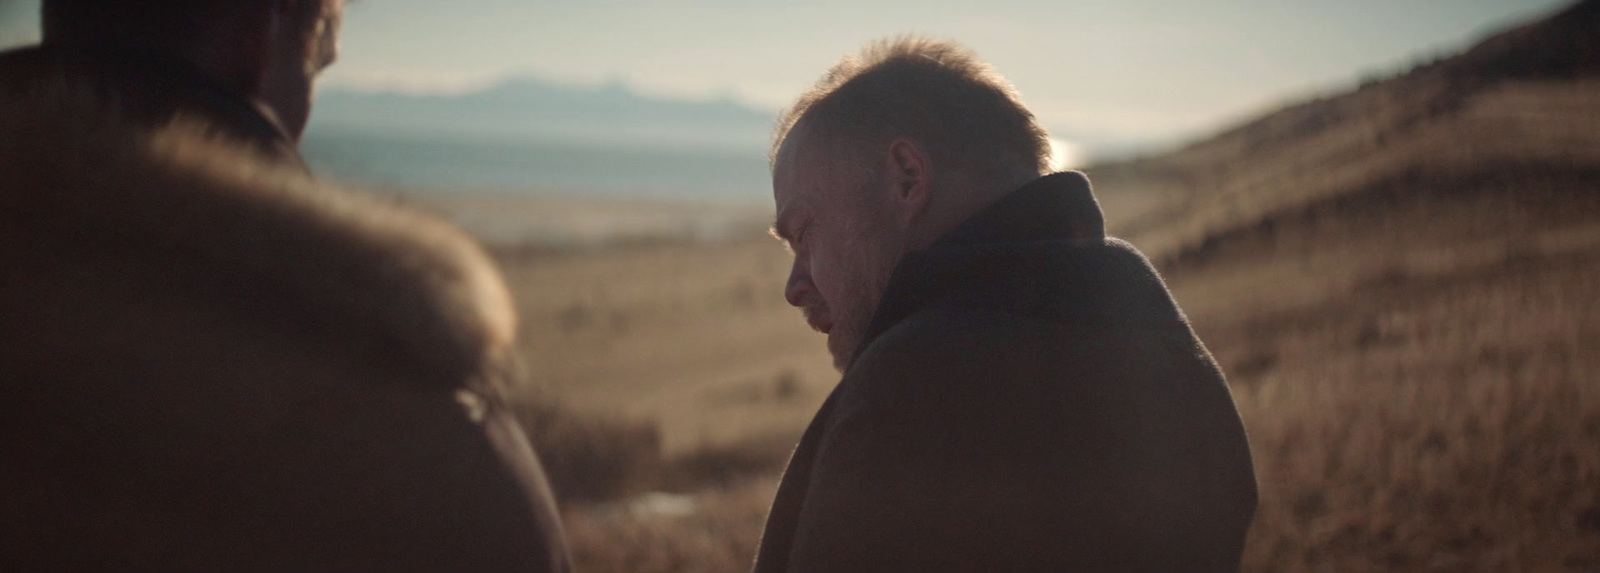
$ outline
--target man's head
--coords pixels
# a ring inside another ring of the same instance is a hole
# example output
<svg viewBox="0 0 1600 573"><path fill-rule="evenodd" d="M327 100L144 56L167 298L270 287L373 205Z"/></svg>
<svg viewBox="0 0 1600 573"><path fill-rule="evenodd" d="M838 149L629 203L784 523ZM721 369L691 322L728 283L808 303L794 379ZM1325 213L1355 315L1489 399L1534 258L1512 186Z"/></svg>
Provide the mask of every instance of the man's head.
<svg viewBox="0 0 1600 573"><path fill-rule="evenodd" d="M272 110L290 137L298 139L309 118L314 78L336 59L339 29L345 0L43 0L44 44L92 49L151 51L181 58L245 98L258 101Z"/></svg>
<svg viewBox="0 0 1600 573"><path fill-rule="evenodd" d="M773 149L773 182L778 214L773 231L790 245L795 260L785 292L790 303L803 309L811 326L825 333L837 368L846 370L864 336L893 270L904 255L926 247L985 206L1048 170L1049 139L1006 81L964 49L954 44L917 39L903 39L870 45L860 56L843 60L781 118Z"/></svg>

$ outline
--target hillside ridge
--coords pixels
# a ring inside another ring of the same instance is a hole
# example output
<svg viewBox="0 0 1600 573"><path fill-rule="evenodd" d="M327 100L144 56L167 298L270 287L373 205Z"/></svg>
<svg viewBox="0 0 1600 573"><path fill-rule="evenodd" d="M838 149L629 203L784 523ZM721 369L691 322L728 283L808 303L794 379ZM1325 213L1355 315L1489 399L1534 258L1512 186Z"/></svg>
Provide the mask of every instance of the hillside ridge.
<svg viewBox="0 0 1600 573"><path fill-rule="evenodd" d="M1209 139L1163 155L1088 168L1107 204L1111 231L1134 242L1164 265L1197 260L1196 253L1215 246L1221 238L1272 225L1297 213L1350 203L1337 197L1359 197L1391 181L1410 180L1420 189L1434 189L1416 174L1432 174L1448 179L1458 171L1484 172L1483 166L1543 166L1580 172L1600 168L1600 0L1584 0L1545 18L1497 33L1455 56L1421 65L1401 75L1334 96L1315 99L1269 113Z"/></svg>

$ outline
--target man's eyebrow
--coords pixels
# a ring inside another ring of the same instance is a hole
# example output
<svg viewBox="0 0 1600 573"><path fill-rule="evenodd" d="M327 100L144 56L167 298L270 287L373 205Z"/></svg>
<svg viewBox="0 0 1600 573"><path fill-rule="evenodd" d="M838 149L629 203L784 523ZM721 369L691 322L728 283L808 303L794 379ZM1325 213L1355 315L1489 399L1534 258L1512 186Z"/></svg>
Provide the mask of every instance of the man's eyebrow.
<svg viewBox="0 0 1600 573"><path fill-rule="evenodd" d="M786 208L778 212L769 228L769 233L778 240L786 242L792 242L793 238L787 225L792 222L794 206L791 205Z"/></svg>

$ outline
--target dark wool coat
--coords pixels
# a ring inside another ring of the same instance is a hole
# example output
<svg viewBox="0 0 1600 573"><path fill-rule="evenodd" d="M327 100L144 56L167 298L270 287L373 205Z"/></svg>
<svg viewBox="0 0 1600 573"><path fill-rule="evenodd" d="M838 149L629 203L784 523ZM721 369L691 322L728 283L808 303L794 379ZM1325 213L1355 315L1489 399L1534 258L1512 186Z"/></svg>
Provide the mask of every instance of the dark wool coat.
<svg viewBox="0 0 1600 573"><path fill-rule="evenodd" d="M803 436L785 474L767 525L755 569L759 573L840 571L1236 571L1257 497L1246 435L1221 372L1188 325L1151 265L1128 244L1108 237L1086 178L1071 172L1044 177L1013 193L898 265L856 359Z"/></svg>
<svg viewBox="0 0 1600 573"><path fill-rule="evenodd" d="M0 55L0 554L6 568L21 571L568 570L554 499L528 442L497 397L497 388L512 376L513 313L505 288L486 256L455 229L388 204L319 184L306 175L271 118L174 62L142 57L32 50Z"/></svg>

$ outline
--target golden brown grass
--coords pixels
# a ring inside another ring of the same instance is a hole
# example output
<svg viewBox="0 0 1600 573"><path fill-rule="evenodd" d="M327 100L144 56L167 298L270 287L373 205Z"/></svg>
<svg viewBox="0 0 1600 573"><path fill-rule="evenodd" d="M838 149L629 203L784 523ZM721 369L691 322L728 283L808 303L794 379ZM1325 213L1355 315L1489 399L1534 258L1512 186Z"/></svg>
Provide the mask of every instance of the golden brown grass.
<svg viewBox="0 0 1600 573"><path fill-rule="evenodd" d="M694 513L680 516L651 514L640 503L578 507L566 513L569 543L579 570L591 573L748 571L751 567L767 511L776 489L776 479L763 479L698 495Z"/></svg>
<svg viewBox="0 0 1600 573"><path fill-rule="evenodd" d="M748 571L778 477L802 429L837 379L821 340L781 298L789 259L777 242L761 235L711 244L674 241L575 251L503 248L496 253L516 294L523 321L523 349L535 384L513 396L562 501L569 540L580 571ZM656 513L641 505L654 491L686 494L694 506L689 514Z"/></svg>
<svg viewBox="0 0 1600 573"><path fill-rule="evenodd" d="M533 379L542 390L580 411L656 423L665 455L778 434L797 435L837 379L818 334L812 333L781 297L789 262L778 243L761 235L721 244L669 243L561 253L505 249L496 253L516 297L522 321L522 347Z"/></svg>
<svg viewBox="0 0 1600 573"><path fill-rule="evenodd" d="M1239 239L1198 268L1178 268L1173 279L1179 298L1193 300L1198 328L1228 372L1256 454L1263 501L1247 546L1246 571L1593 570L1600 566L1600 341L1600 272L1600 225L1592 216L1600 198L1591 188L1527 185L1444 201L1424 201L1439 220L1418 220L1414 200L1400 201L1318 225L1278 226L1272 234ZM1239 290L1255 279L1255 292Z"/></svg>
<svg viewBox="0 0 1600 573"><path fill-rule="evenodd" d="M1248 544L1247 570L1502 570L1600 567L1600 361L1594 341L1600 317L1590 299L1600 281L1580 267L1529 270L1492 285L1442 286L1422 300L1377 304L1305 333L1282 333L1278 353L1252 376L1236 376L1236 398L1250 430L1264 499ZM1600 262L1591 252L1584 267Z"/></svg>
<svg viewBox="0 0 1600 573"><path fill-rule="evenodd" d="M1600 571L1600 159L1600 81L1590 78L1526 78L1498 83L1436 83L1437 67L1401 80L1294 107L1208 141L1164 156L1091 170L1111 228L1156 259L1177 299L1227 373L1250 436L1261 486L1261 505L1244 554L1246 571ZM836 380L821 342L781 300L788 259L772 242L754 238L713 244L683 242L564 253L510 249L497 253L518 296L535 387L524 389L524 416L564 498L566 523L582 571L747 571L784 457ZM675 511L644 510L636 503L653 490L690 495Z"/></svg>
<svg viewBox="0 0 1600 573"><path fill-rule="evenodd" d="M1246 550L1246 571L1591 570L1600 566L1600 309L1594 294L1600 291L1600 195L1572 176L1524 174L1516 185L1457 185L1448 192L1385 192L1312 218L1289 218L1221 241L1164 269L1176 295L1229 376L1252 439L1262 489L1262 504ZM584 571L741 571L748 568L781 465L797 434L831 384L820 342L779 299L785 253L763 239L716 245L663 245L563 255L509 254L501 258L521 288L544 295L523 305L534 339L551 346L536 355L546 379L526 418L564 498L569 535ZM631 506L652 490L691 495L694 510L682 515L639 510ZM591 318L576 327L559 316L576 304ZM628 327L606 330L615 315ZM593 285L617 285L599 297Z"/></svg>

